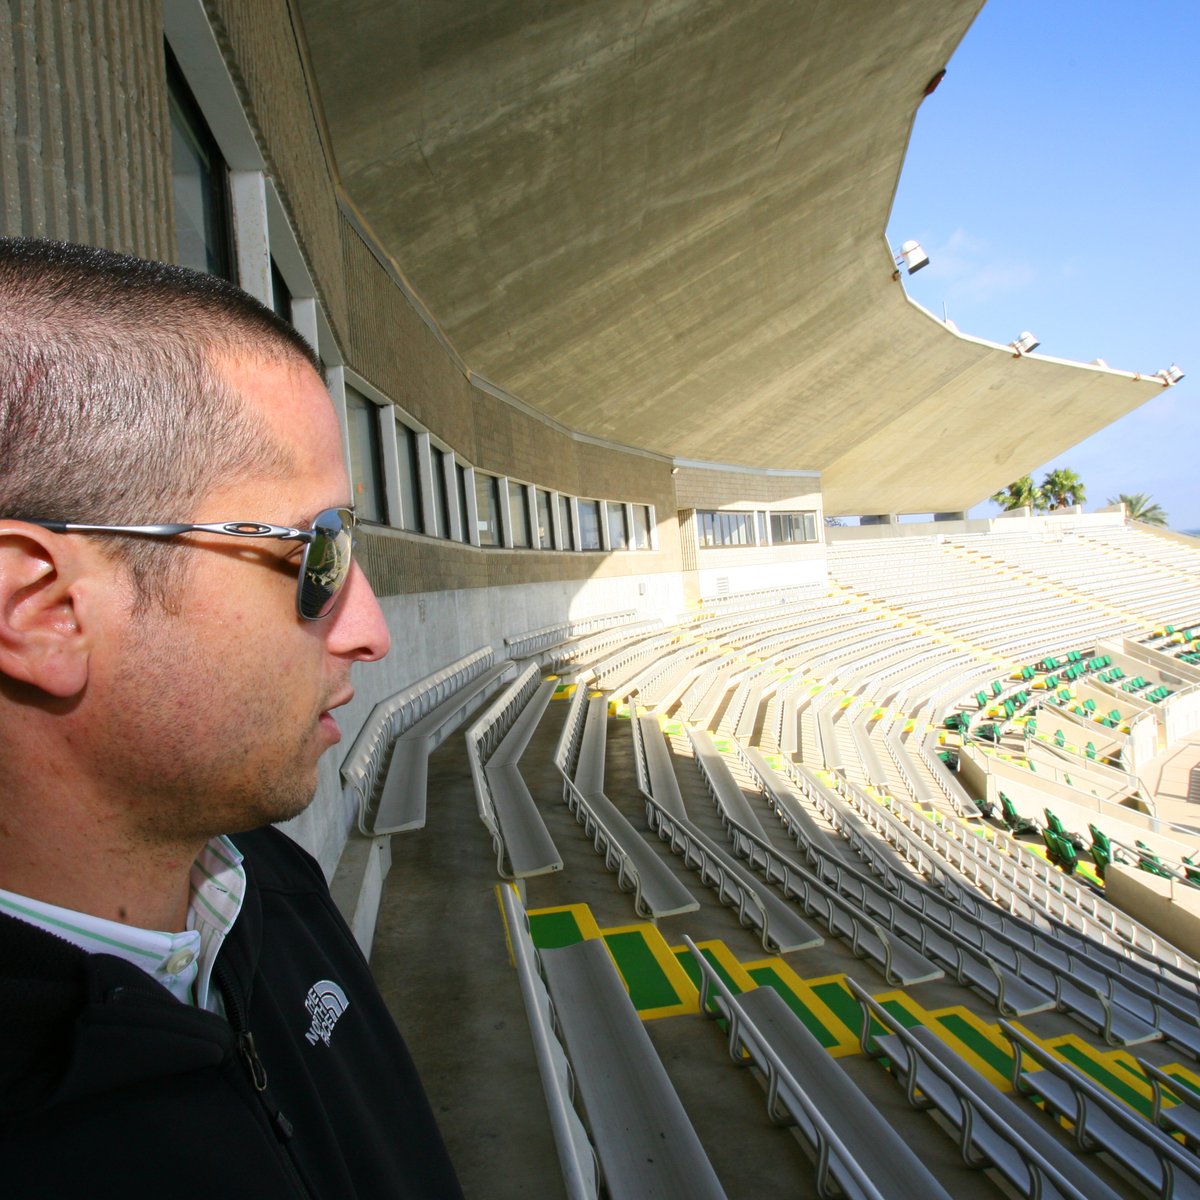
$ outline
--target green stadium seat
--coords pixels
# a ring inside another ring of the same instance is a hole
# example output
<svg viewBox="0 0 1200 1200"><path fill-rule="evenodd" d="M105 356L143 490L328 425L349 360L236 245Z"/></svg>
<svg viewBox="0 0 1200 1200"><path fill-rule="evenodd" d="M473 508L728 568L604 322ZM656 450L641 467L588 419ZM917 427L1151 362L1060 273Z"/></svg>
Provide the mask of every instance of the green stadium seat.
<svg viewBox="0 0 1200 1200"><path fill-rule="evenodd" d="M1108 866L1114 859L1114 852L1108 837L1093 824L1089 824L1089 828L1092 838L1091 854L1096 867L1097 875L1103 880Z"/></svg>
<svg viewBox="0 0 1200 1200"><path fill-rule="evenodd" d="M1002 819L1012 833L1017 835L1039 831L1037 825L1018 814L1011 800L1002 790L999 794L1002 808Z"/></svg>
<svg viewBox="0 0 1200 1200"><path fill-rule="evenodd" d="M1071 845L1074 850L1084 849L1084 841L1079 835L1072 833L1065 828L1060 820L1048 807L1044 811L1047 822L1047 828L1058 837Z"/></svg>

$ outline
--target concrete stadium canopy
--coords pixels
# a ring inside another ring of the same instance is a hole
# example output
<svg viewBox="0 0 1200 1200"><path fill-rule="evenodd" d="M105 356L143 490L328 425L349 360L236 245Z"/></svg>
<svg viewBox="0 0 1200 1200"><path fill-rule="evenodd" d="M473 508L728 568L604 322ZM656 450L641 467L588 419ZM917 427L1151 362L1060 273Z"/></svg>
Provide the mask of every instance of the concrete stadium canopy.
<svg viewBox="0 0 1200 1200"><path fill-rule="evenodd" d="M827 513L961 511L1149 399L1160 383L1119 372L1028 356L957 334L907 300L883 235L914 117L925 93L981 7L981 0L440 0L298 0L341 185L368 228L426 304L472 372L575 431L671 457L759 467L820 470Z"/></svg>

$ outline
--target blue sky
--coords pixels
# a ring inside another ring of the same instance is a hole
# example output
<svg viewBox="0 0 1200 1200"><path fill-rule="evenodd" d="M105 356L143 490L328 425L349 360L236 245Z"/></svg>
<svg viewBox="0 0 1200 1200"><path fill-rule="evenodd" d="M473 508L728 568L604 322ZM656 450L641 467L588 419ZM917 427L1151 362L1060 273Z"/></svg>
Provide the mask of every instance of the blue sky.
<svg viewBox="0 0 1200 1200"><path fill-rule="evenodd" d="M1029 329L1041 339L1040 353L1086 362L1099 357L1118 369L1151 373L1176 362L1188 377L1114 424L1033 471L1037 480L1051 467L1070 467L1086 484L1088 510L1120 492L1148 492L1167 512L1173 529L1200 529L1200 239L1195 222L1200 204L1200 0L1051 0L989 0L947 67L946 78L919 111L888 229L892 246L916 237L930 256L930 265L905 281L911 297L940 317L945 309L961 331L1005 343ZM984 502L973 515L993 513L996 507Z"/></svg>

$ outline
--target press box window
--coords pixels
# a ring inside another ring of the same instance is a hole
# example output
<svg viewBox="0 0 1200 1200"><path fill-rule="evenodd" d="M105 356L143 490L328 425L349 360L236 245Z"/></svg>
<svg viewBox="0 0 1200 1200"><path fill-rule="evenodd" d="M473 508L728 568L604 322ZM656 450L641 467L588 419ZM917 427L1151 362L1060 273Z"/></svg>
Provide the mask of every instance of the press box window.
<svg viewBox="0 0 1200 1200"><path fill-rule="evenodd" d="M433 488L435 507L436 535L443 538L452 537L452 527L450 511L455 499L453 492L454 464L453 455L433 447L431 455L434 475Z"/></svg>
<svg viewBox="0 0 1200 1200"><path fill-rule="evenodd" d="M508 487L509 511L512 545L517 548L528 548L530 544L530 526L525 485L509 480Z"/></svg>
<svg viewBox="0 0 1200 1200"><path fill-rule="evenodd" d="M633 505L635 542L637 550L650 550L652 546L653 528L650 506L642 505Z"/></svg>
<svg viewBox="0 0 1200 1200"><path fill-rule="evenodd" d="M588 500L580 499L577 504L579 527L580 549L586 551L598 551L602 549L600 525L600 502L595 500Z"/></svg>
<svg viewBox="0 0 1200 1200"><path fill-rule="evenodd" d="M478 545L486 547L497 547L503 545L499 521L500 503L499 478L476 471L475 476L477 515Z"/></svg>
<svg viewBox="0 0 1200 1200"><path fill-rule="evenodd" d="M168 49L167 53L168 99L171 134L171 164L177 263L234 281L231 229L226 165L201 113Z"/></svg>
<svg viewBox="0 0 1200 1200"><path fill-rule="evenodd" d="M421 533L424 528L421 495L421 477L418 433L406 425L397 417L396 424L397 451L400 481L400 498L402 509L398 523L404 529Z"/></svg>
<svg viewBox="0 0 1200 1200"><path fill-rule="evenodd" d="M272 299L272 308L280 318L291 324L293 319L292 298L290 290L279 269L273 257L270 261L270 276Z"/></svg>
<svg viewBox="0 0 1200 1200"><path fill-rule="evenodd" d="M468 526L469 512L467 485L467 470L464 465L455 461L455 474L461 524L461 539L464 544L470 544L471 540Z"/></svg>
<svg viewBox="0 0 1200 1200"><path fill-rule="evenodd" d="M559 511L560 519L559 523L560 537L559 548L563 550L576 550L571 516L571 500L569 496L559 495Z"/></svg>
<svg viewBox="0 0 1200 1200"><path fill-rule="evenodd" d="M387 521L384 499L383 475L377 410L376 406L351 388L346 387L346 415L354 504L360 519L380 523Z"/></svg>
<svg viewBox="0 0 1200 1200"><path fill-rule="evenodd" d="M712 512L698 511L697 516L697 537L701 547L717 548L755 545L755 514L747 512Z"/></svg>
<svg viewBox="0 0 1200 1200"><path fill-rule="evenodd" d="M606 503L608 521L609 541L610 549L614 551L628 549L629 543L629 534L624 503Z"/></svg>
<svg viewBox="0 0 1200 1200"><path fill-rule="evenodd" d="M544 549L553 549L553 538L551 498L550 493L542 489L536 489L536 524L537 548Z"/></svg>
<svg viewBox="0 0 1200 1200"><path fill-rule="evenodd" d="M816 514L811 512L774 512L770 516L772 541L775 544L790 544L817 541Z"/></svg>

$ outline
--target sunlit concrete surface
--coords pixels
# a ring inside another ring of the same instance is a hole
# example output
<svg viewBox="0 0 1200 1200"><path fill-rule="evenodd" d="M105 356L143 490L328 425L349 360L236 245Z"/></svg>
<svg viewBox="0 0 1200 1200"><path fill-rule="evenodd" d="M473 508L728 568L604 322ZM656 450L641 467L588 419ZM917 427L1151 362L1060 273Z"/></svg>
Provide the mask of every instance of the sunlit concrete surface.
<svg viewBox="0 0 1200 1200"><path fill-rule="evenodd" d="M1015 356L1007 348L960 337L907 300L883 233L917 110L981 5L978 0L919 0L588 3L552 7L526 3L298 0L338 172L351 202L473 371L574 430L682 458L762 467L820 469L827 513L961 511L1048 459L1147 400L1160 385L1114 371ZM954 104L952 75L929 103Z"/></svg>

